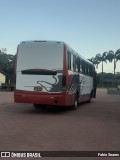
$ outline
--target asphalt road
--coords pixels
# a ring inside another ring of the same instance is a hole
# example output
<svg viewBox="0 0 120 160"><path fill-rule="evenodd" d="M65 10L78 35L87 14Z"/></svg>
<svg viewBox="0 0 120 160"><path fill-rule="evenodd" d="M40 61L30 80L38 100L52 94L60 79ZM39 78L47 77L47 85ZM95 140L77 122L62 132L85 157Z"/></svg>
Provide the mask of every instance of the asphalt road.
<svg viewBox="0 0 120 160"><path fill-rule="evenodd" d="M106 90L98 89L97 92L97 98L92 101L92 103L84 103L80 104L77 110L72 110L64 108L49 108L41 110L35 110L31 104L15 104L13 98L13 92L0 92L0 151L120 151L120 95L107 95ZM67 159L79 159L81 158L73 158L68 157ZM90 158L82 158L80 159L86 160ZM56 159L64 159L62 158L53 158ZM99 159L97 158L91 158L92 159ZM52 157L48 160L53 159ZM104 159L109 159L108 157ZM112 159L116 158L109 158Z"/></svg>

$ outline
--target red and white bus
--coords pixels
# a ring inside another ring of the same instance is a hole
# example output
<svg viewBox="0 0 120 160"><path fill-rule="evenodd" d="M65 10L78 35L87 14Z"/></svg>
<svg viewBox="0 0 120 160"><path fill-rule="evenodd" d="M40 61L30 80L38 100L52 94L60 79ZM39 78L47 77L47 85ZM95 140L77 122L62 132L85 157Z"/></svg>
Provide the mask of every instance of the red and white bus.
<svg viewBox="0 0 120 160"><path fill-rule="evenodd" d="M18 46L17 52L16 71L16 86L14 94L14 99L16 103L33 103L35 108L46 105L65 106L72 106L75 110L80 102L85 101L90 102L91 98L95 98L96 94L96 74L94 65L70 48L67 44L63 42L53 41L23 41Z"/></svg>

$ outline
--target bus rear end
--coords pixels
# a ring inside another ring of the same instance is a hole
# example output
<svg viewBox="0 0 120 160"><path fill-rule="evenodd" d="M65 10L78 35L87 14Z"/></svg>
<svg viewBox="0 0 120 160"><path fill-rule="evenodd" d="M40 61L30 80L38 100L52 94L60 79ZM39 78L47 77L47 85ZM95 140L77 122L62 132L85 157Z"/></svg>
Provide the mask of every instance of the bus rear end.
<svg viewBox="0 0 120 160"><path fill-rule="evenodd" d="M64 78L65 68L63 71L64 63L63 65L64 59L64 53L65 51L63 42L42 41L27 41L25 42L21 42L18 48L16 68L16 88L14 94L14 99L16 103L30 103L34 104L51 105L55 105L64 106L65 104L65 98L63 88L64 90Z"/></svg>

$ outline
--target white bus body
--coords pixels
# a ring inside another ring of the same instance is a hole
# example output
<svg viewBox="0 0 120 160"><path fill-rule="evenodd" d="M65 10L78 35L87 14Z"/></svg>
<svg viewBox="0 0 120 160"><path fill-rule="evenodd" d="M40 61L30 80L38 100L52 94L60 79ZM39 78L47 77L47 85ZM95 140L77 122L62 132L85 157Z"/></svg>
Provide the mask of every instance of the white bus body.
<svg viewBox="0 0 120 160"><path fill-rule="evenodd" d="M95 90L94 81L94 75L92 76L85 74L80 72L80 68L81 60L85 62L89 67L94 68L92 64L88 61L84 59L63 42L51 41L27 41L25 42L21 42L18 47L17 53L16 72L16 88L14 96L15 98L15 102L20 103L46 104L47 105L61 105L65 106L74 105L77 94L77 102L83 101L85 100L89 100L93 97L95 97L95 93L92 92ZM77 67L74 71L75 63L77 64ZM69 51L69 56L67 55ZM88 70L90 73L90 68Z"/></svg>

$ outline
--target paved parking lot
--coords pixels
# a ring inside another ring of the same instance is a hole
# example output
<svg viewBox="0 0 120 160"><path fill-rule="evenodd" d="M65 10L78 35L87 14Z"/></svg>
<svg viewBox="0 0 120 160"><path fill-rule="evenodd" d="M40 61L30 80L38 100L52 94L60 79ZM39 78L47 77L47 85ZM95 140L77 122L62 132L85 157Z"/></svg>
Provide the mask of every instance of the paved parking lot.
<svg viewBox="0 0 120 160"><path fill-rule="evenodd" d="M13 92L0 92L0 150L3 151L64 151L120 151L120 95L107 95L107 91L104 89L97 89L97 98L92 101L92 103L83 103L79 105L78 109L73 111L68 109L58 108L52 108L41 110L35 110L31 104L15 104L13 98ZM89 158L87 158L80 158L85 160ZM72 158L64 158L67 159L74 159ZM57 159L62 159L60 158L54 158ZM73 158L76 159L81 159L79 158ZM96 159L95 157L91 159Z"/></svg>

